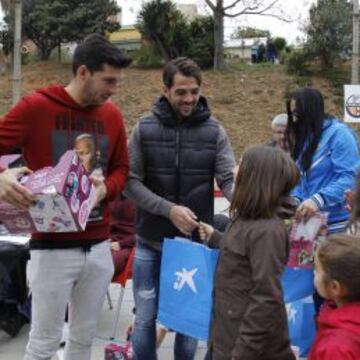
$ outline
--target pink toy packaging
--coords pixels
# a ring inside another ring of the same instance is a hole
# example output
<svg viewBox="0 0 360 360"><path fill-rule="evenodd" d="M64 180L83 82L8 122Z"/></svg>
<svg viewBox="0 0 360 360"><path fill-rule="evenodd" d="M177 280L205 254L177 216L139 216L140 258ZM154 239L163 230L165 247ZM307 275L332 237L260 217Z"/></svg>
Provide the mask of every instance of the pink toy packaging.
<svg viewBox="0 0 360 360"><path fill-rule="evenodd" d="M0 168L6 168L11 167L15 165L16 166L21 165L22 154L13 154L11 155L5 155L0 157Z"/></svg>
<svg viewBox="0 0 360 360"><path fill-rule="evenodd" d="M327 233L327 221L328 213L319 213L314 214L310 219L304 220L294 220L290 232L290 250L288 266L294 268L298 267L303 268L313 268L314 264L314 252L318 243L326 237Z"/></svg>
<svg viewBox="0 0 360 360"><path fill-rule="evenodd" d="M37 196L37 204L28 210L19 209L0 201L0 220L11 233L56 232L75 232L84 230L91 210L91 206L95 195L95 189L91 182L87 173L77 155L75 151L69 149L61 158L56 166L44 168L34 172L19 179L19 182Z"/></svg>
<svg viewBox="0 0 360 360"><path fill-rule="evenodd" d="M105 360L131 360L132 356L130 349L130 342L128 342L123 346L119 345L115 343L110 343L106 345L105 350Z"/></svg>

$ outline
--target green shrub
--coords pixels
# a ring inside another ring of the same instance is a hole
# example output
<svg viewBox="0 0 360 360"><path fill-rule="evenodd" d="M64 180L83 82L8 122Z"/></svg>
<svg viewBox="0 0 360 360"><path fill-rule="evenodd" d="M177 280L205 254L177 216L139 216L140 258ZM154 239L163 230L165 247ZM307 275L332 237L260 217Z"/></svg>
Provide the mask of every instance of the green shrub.
<svg viewBox="0 0 360 360"><path fill-rule="evenodd" d="M59 51L58 47L54 49L53 50L50 55L50 60L58 62L61 60L60 62L63 63L71 63L72 59L72 55L70 51L67 47L63 46L62 45L60 52L60 60L59 57ZM38 59L40 58L40 54L37 55Z"/></svg>
<svg viewBox="0 0 360 360"><path fill-rule="evenodd" d="M283 65L284 64L285 64L286 59L289 55L290 51L289 52L285 49L283 49L278 55L279 63Z"/></svg>
<svg viewBox="0 0 360 360"><path fill-rule="evenodd" d="M189 29L190 43L189 47L185 53L185 55L195 60L202 69L209 68L213 66L214 53L214 18L211 16L197 16L190 24Z"/></svg>
<svg viewBox="0 0 360 360"><path fill-rule="evenodd" d="M28 53L23 53L25 52L21 53L21 63L22 65L26 65L30 62L31 58L30 60L30 54Z"/></svg>
<svg viewBox="0 0 360 360"><path fill-rule="evenodd" d="M298 87L311 87L313 85L312 78L309 76L297 76L295 80L296 83Z"/></svg>
<svg viewBox="0 0 360 360"><path fill-rule="evenodd" d="M188 51L186 55L191 58L203 69L209 68L213 66L213 47L209 46L209 44L202 42L198 40L193 42L192 45Z"/></svg>
<svg viewBox="0 0 360 360"><path fill-rule="evenodd" d="M307 63L308 57L306 53L302 50L296 50L298 51L293 51L290 53L286 54L285 59L286 70L289 74L301 76L306 75L307 71Z"/></svg>
<svg viewBox="0 0 360 360"><path fill-rule="evenodd" d="M32 52L21 52L21 64L24 65L25 65L39 61L38 52L36 51Z"/></svg>
<svg viewBox="0 0 360 360"><path fill-rule="evenodd" d="M164 63L163 59L161 55L154 45L145 45L147 46L143 46L136 52L135 53L133 58L134 60L134 65L139 67L142 68L157 68L162 67Z"/></svg>
<svg viewBox="0 0 360 360"><path fill-rule="evenodd" d="M274 44L278 52L281 52L286 47L287 43L286 39L281 37L275 37L273 40L273 44Z"/></svg>

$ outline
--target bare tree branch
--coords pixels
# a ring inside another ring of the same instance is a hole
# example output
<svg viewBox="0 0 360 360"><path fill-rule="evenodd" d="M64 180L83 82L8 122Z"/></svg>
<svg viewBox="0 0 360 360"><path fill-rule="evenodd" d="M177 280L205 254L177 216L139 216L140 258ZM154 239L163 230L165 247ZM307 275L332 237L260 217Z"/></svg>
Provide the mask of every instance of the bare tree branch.
<svg viewBox="0 0 360 360"><path fill-rule="evenodd" d="M225 0L205 0L205 2L210 8L214 14L215 22L215 27L214 31L215 43L214 68L218 70L225 68L224 55L224 49L223 45L224 39L224 17L235 18L242 15L256 15L272 17L285 22L292 22L293 20L289 18L289 16L280 9L275 7L279 2L281 0L227 0L228 5L224 5Z"/></svg>
<svg viewBox="0 0 360 360"><path fill-rule="evenodd" d="M230 14L225 14L226 18L227 17L233 18L243 14L250 15L256 15L270 17L275 18L284 22L289 23L293 22L293 19L287 19L286 17L282 17L281 15L266 13L267 14L252 12L248 13L244 13Z"/></svg>
<svg viewBox="0 0 360 360"><path fill-rule="evenodd" d="M260 8L263 4L263 2L257 3L253 6L248 6L244 7L241 11L239 11L234 14L232 14L225 11L231 8L235 7L241 0L237 0L236 2L232 4L227 7L224 7L224 11L225 15L231 17L243 15L251 15L262 14L264 13L273 7L279 0L274 0L269 4L262 9Z"/></svg>
<svg viewBox="0 0 360 360"><path fill-rule="evenodd" d="M9 11L12 5L13 5L11 0L0 0L0 4L2 9L5 14L7 14Z"/></svg>
<svg viewBox="0 0 360 360"><path fill-rule="evenodd" d="M259 14L263 14L264 13L275 5L279 0L275 0L273 1L266 7L261 10L260 10Z"/></svg>
<svg viewBox="0 0 360 360"><path fill-rule="evenodd" d="M241 0L236 0L231 4L229 5L224 7L224 9L225 11L230 9L236 6Z"/></svg>
<svg viewBox="0 0 360 360"><path fill-rule="evenodd" d="M258 6L249 6L242 9L242 10L236 13L236 16L250 14L257 14L256 10L258 10ZM233 17L231 13L227 13L225 10L227 10L224 8L224 16L231 17Z"/></svg>
<svg viewBox="0 0 360 360"><path fill-rule="evenodd" d="M224 11L224 16L228 17L233 18L237 17L241 15L254 15L267 16L275 18L289 23L293 21L293 20L288 18L288 17L273 13L265 13L269 10L276 4L280 0L273 0L273 1L262 9L258 9L261 5L259 2L256 6L248 7L243 8L242 10L235 13L231 13ZM237 3L240 1L241 0L238 0Z"/></svg>
<svg viewBox="0 0 360 360"><path fill-rule="evenodd" d="M249 5L247 1L241 0L235 0L233 3L227 6L224 6L224 11L228 10L232 8L237 7L235 6L241 2L243 5L243 10L241 10L242 14L244 11L253 11L257 10L261 11L263 10L258 10L263 6L265 6L264 4L264 0L258 0L249 2L253 5ZM267 6L263 9L265 11L272 7L275 3L279 1L280 0L275 0L274 2L269 5L266 5Z"/></svg>
<svg viewBox="0 0 360 360"><path fill-rule="evenodd" d="M210 7L212 11L215 11L216 10L216 6L210 1L212 0L205 0L206 4Z"/></svg>

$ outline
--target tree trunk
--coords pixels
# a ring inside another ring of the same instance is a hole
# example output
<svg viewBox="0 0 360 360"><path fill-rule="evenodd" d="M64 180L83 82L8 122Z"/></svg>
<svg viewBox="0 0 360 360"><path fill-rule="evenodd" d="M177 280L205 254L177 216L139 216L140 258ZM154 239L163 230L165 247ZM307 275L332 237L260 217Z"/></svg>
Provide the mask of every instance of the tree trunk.
<svg viewBox="0 0 360 360"><path fill-rule="evenodd" d="M62 59L61 56L61 44L59 41L58 48L58 61L60 64Z"/></svg>
<svg viewBox="0 0 360 360"><path fill-rule="evenodd" d="M351 81L352 84L358 84L359 82L359 1L357 0L353 0L353 43L352 60Z"/></svg>
<svg viewBox="0 0 360 360"><path fill-rule="evenodd" d="M40 59L45 61L49 60L49 58L51 54L52 49L51 49L47 47L43 47L39 49L40 51Z"/></svg>
<svg viewBox="0 0 360 360"><path fill-rule="evenodd" d="M162 55L166 62L170 61L171 60L171 56L170 52L164 45L163 41L156 36L155 38L155 42L160 50L162 54Z"/></svg>
<svg viewBox="0 0 360 360"><path fill-rule="evenodd" d="M14 38L13 61L13 73L12 90L13 104L16 104L20 98L21 94L21 36L22 14L22 4L21 0L16 0L14 4L15 22Z"/></svg>
<svg viewBox="0 0 360 360"><path fill-rule="evenodd" d="M326 69L330 69L334 67L334 54L330 51L328 52L324 52L321 57L322 68Z"/></svg>
<svg viewBox="0 0 360 360"><path fill-rule="evenodd" d="M214 61L214 70L222 70L225 68L224 55L224 44L223 46L224 38L224 21L223 4L223 0L217 0L217 4L214 13L214 40L215 46Z"/></svg>

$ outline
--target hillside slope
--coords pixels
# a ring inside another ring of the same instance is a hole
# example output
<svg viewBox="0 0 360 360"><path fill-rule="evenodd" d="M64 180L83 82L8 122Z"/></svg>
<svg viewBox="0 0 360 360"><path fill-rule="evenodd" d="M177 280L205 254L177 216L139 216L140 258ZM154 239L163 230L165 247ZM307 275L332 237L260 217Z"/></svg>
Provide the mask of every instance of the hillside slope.
<svg viewBox="0 0 360 360"><path fill-rule="evenodd" d="M273 65L261 66L242 66L240 70L232 70L221 74L206 70L203 74L203 93L208 99L214 115L222 122L228 132L237 157L247 145L266 142L270 136L270 123L273 116L285 110L284 101L285 92L297 88L296 79L286 74L283 67L279 65ZM142 114L149 111L154 100L162 91L161 70L143 70L130 68L127 71L119 92L112 100L120 106L126 118L128 133ZM29 93L35 89L55 83L61 83L66 84L71 78L71 69L69 65L52 62L41 62L23 66L23 93ZM9 76L0 76L0 114L4 113L11 105L11 81ZM312 78L310 82L324 93L327 111L335 115L341 116L334 103L328 83L320 78Z"/></svg>

